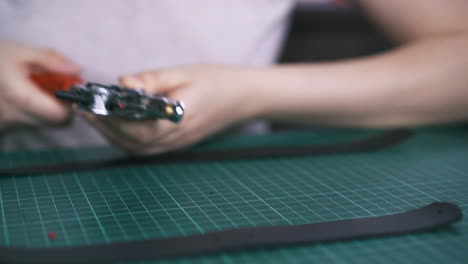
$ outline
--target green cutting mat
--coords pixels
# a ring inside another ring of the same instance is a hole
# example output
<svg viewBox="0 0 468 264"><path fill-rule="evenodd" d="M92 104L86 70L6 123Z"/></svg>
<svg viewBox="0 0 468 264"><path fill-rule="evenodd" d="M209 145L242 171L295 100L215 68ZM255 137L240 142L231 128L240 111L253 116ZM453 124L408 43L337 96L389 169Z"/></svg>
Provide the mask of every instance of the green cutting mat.
<svg viewBox="0 0 468 264"><path fill-rule="evenodd" d="M290 158L157 166L38 176L0 178L0 244L11 246L46 247L78 245L186 235L246 226L266 226L317 222L382 215L406 211L438 200L454 202L468 213L468 129L429 129L418 131L410 140L398 146L376 152ZM395 237L290 247L232 252L200 257L172 259L162 262L177 263L195 262L200 263L241 263L250 262L273 263L349 262L353 263L415 263L466 263L468 256L468 219L451 228L433 232ZM221 140L201 146L198 150L243 146L255 144L263 145L284 143L299 144L306 142L333 142L370 133L341 131L310 134L297 132L262 137L248 136ZM6 153L0 154L0 166L8 167L36 163L51 163L79 158L103 157L107 151L100 149L82 150L58 150ZM57 238L51 242L47 235L50 230L56 232Z"/></svg>

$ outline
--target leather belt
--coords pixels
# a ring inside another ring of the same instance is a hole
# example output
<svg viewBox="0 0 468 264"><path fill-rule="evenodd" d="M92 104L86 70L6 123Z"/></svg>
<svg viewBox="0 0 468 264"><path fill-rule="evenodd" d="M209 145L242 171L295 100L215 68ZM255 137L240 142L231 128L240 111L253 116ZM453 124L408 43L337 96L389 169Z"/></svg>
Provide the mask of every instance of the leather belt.
<svg viewBox="0 0 468 264"><path fill-rule="evenodd" d="M260 159L269 158L333 154L340 153L372 151L391 146L404 141L412 135L412 131L408 129L398 129L385 132L372 137L351 142L329 144L325 144L294 146L275 146L253 147L236 149L198 152L177 152L160 155L137 157L129 157L117 159L90 161L74 162L58 164L10 168L0 168L0 176L16 176L38 174L47 174L83 171L122 167L158 164L170 164L202 162L234 160Z"/></svg>
<svg viewBox="0 0 468 264"><path fill-rule="evenodd" d="M24 264L35 263L46 263L50 264L59 263L110 263L126 261L148 260L173 257L189 256L244 249L278 246L287 246L299 244L336 241L383 236L397 235L431 230L449 225L461 219L462 215L460 208L454 204L441 202L436 202L423 207L402 213L381 216L288 226L258 227L244 228L214 232L183 237L178 237L163 239L145 240L72 247L40 248L0 247L0 263Z"/></svg>

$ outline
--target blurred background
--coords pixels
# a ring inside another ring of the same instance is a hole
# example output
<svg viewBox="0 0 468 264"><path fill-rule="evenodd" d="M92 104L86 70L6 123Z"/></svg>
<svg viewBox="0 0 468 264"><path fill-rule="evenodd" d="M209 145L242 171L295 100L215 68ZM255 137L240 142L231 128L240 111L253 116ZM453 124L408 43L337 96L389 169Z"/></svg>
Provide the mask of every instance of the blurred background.
<svg viewBox="0 0 468 264"><path fill-rule="evenodd" d="M391 46L391 42L363 15L357 7L352 5L350 0L298 0L295 10L293 14L291 27L280 58L280 62L293 62L324 61L342 59L372 54L387 49Z"/></svg>

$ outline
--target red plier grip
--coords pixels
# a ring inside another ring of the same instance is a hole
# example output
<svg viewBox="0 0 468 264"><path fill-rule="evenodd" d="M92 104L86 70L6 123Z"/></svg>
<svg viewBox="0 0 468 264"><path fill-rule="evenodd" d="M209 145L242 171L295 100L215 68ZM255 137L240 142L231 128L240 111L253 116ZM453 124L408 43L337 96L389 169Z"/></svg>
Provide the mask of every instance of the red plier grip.
<svg viewBox="0 0 468 264"><path fill-rule="evenodd" d="M50 94L54 95L56 91L61 90L69 90L73 85L83 83L85 82L79 76L75 75L69 75L61 73L51 72L45 71L43 72L35 72L30 74L30 79L45 91L50 93Z"/></svg>

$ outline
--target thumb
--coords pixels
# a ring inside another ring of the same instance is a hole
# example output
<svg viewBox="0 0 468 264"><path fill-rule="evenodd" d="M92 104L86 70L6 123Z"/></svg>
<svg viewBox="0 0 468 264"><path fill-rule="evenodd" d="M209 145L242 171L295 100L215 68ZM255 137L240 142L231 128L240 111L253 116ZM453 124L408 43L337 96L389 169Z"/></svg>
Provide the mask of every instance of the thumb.
<svg viewBox="0 0 468 264"><path fill-rule="evenodd" d="M29 63L30 63L36 66L39 66L47 70L54 72L58 72L68 74L76 74L80 72L80 67L69 59L55 50L53 49L37 49L30 52Z"/></svg>
<svg viewBox="0 0 468 264"><path fill-rule="evenodd" d="M150 93L168 93L180 87L187 85L190 81L188 75L184 71L180 70L159 70L155 71L140 73L135 75L131 75L123 76L119 78L119 82L126 87L131 88L141 88Z"/></svg>

